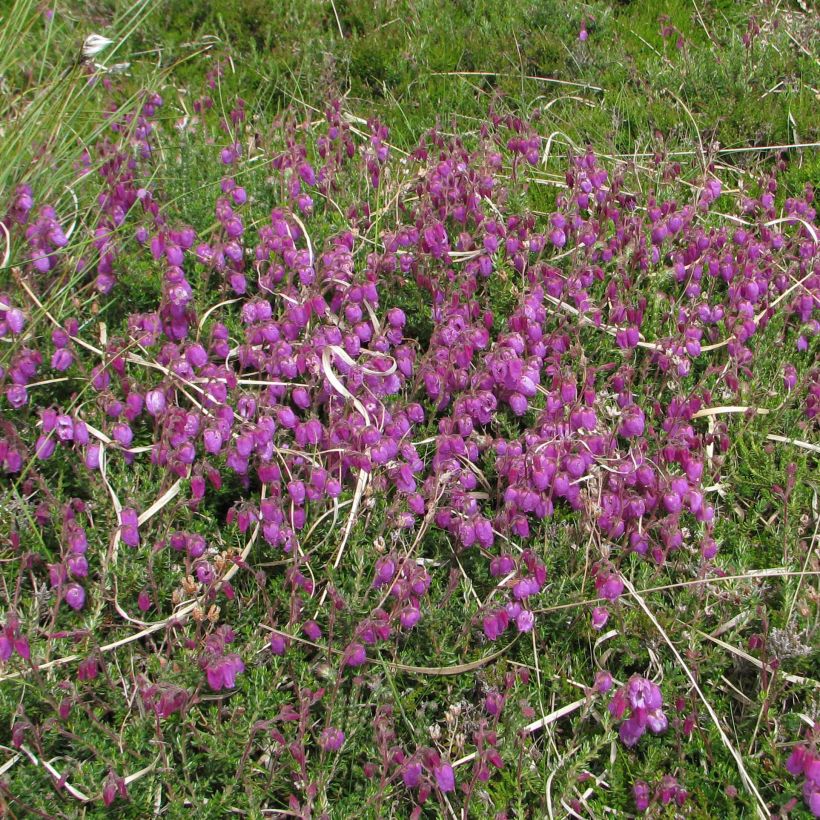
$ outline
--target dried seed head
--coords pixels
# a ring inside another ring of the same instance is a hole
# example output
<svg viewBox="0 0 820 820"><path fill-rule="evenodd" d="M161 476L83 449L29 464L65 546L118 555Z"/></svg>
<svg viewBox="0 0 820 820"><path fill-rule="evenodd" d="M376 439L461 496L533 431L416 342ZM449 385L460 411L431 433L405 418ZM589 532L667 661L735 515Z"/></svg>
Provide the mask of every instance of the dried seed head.
<svg viewBox="0 0 820 820"><path fill-rule="evenodd" d="M332 668L329 664L323 662L318 664L315 669L316 676L327 680L334 677L334 672Z"/></svg>
<svg viewBox="0 0 820 820"><path fill-rule="evenodd" d="M111 45L113 41L100 35L95 34L91 34L83 41L82 54L84 58L92 58L96 56Z"/></svg>

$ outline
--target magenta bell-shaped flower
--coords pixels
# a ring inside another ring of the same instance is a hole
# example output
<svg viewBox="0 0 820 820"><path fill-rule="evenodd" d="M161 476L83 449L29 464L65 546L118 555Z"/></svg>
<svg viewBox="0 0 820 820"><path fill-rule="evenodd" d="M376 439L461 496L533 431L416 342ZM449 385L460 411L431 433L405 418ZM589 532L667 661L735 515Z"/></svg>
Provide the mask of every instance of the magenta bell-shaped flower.
<svg viewBox="0 0 820 820"><path fill-rule="evenodd" d="M68 604L73 610L77 611L83 608L86 598L86 594L84 589L80 584L72 583L65 588L65 599Z"/></svg>

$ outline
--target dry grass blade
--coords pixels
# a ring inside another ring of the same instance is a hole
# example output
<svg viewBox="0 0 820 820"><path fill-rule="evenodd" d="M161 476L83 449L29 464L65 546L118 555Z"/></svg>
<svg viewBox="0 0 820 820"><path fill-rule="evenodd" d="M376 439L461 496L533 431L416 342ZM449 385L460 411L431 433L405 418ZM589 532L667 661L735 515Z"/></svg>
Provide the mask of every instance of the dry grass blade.
<svg viewBox="0 0 820 820"><path fill-rule="evenodd" d="M577 148L574 142L561 131L554 131L548 137L541 159L541 164L546 167L551 154L551 147L556 137L561 136L567 141L567 144L577 151Z"/></svg>
<svg viewBox="0 0 820 820"><path fill-rule="evenodd" d="M105 444L112 444L113 440L106 434L99 430L88 422L84 420L87 429L90 434Z"/></svg>
<svg viewBox="0 0 820 820"><path fill-rule="evenodd" d="M603 331L614 337L619 329L611 325L597 324L578 310L564 301L545 293L545 298L551 303L557 307L574 316L578 317L580 322L587 326ZM664 350L663 346L655 343L639 340L636 346L660 352Z"/></svg>
<svg viewBox="0 0 820 820"><path fill-rule="evenodd" d="M693 414L691 418L695 419L719 415L753 413L759 415L766 415L771 412L769 409L746 406L714 406L716 407L704 408Z"/></svg>
<svg viewBox="0 0 820 820"><path fill-rule="evenodd" d="M154 770L160 759L158 756L152 763L140 770L132 774L125 777L124 781L127 786L140 779Z"/></svg>
<svg viewBox="0 0 820 820"><path fill-rule="evenodd" d="M786 621L787 627L791 621L795 606L799 597L802 584L810 561L816 555L815 550L815 546L820 528L820 514L818 514L818 495L816 489L813 494L812 505L815 517L815 526L813 534L806 553L806 557L802 567L802 571L798 577L797 587L790 603Z"/></svg>
<svg viewBox="0 0 820 820"><path fill-rule="evenodd" d="M11 239L9 231L4 222L0 221L0 227L4 234L5 249L3 253L2 264L0 264L0 270L7 268L10 259L11 247Z"/></svg>
<svg viewBox="0 0 820 820"><path fill-rule="evenodd" d="M334 569L338 568L340 563L356 517L361 500L368 482L369 474L363 470L359 470L357 483L350 512L348 516L342 538L332 565Z"/></svg>
<svg viewBox="0 0 820 820"><path fill-rule="evenodd" d="M75 230L79 219L80 205L76 193L71 186L66 185L65 187L72 197L74 204L74 212L70 226L65 232L65 238L69 241Z"/></svg>
<svg viewBox="0 0 820 820"><path fill-rule="evenodd" d="M182 485L183 479L179 478L148 508L144 512L138 516L138 523L140 526L149 520L174 498L179 494Z"/></svg>
<svg viewBox="0 0 820 820"><path fill-rule="evenodd" d="M521 731L524 734L531 734L578 710L587 702L587 698L582 698L564 706L523 727ZM459 759L452 764L455 767L462 765L475 759L476 753L474 752Z"/></svg>
<svg viewBox="0 0 820 820"><path fill-rule="evenodd" d="M820 147L820 142L793 142L793 143L762 145L749 145L731 148L716 148L716 154L723 155L729 155L747 153L773 153L797 149ZM616 153L612 154L598 153L599 156L610 159L645 159L652 158L656 155L651 152L636 152L629 153ZM696 156L700 152L690 149L678 149L667 152L669 157L685 157Z"/></svg>
<svg viewBox="0 0 820 820"><path fill-rule="evenodd" d="M0 776L2 776L5 772L9 770L20 760L21 756L20 754L15 754L0 767Z"/></svg>
<svg viewBox="0 0 820 820"><path fill-rule="evenodd" d="M546 293L545 298L557 307L578 318L585 325L606 332L613 337L619 329L611 325L597 324L571 305ZM807 280L816 275L813 268L799 280L794 283L757 314L753 318L754 325L758 325L762 319L793 292L804 285ZM818 244L818 236L814 226L799 217L785 217L766 222L764 227L772 227L784 223L790 224L797 223L801 224L810 234L814 243ZM734 338L733 336L721 341L701 346L701 353L719 350L727 346ZM663 345L641 338L636 345L641 348L661 352L665 349ZM561 132L554 132L548 139L546 148L542 158L543 164L548 160L552 141ZM731 410L724 408L722 412L745 412L739 409ZM820 304L820 298L816 294L810 293L814 300ZM548 181L535 179L534 181L546 184L552 184ZM757 413L766 413L769 411L757 409ZM742 220L737 220L745 224L752 224ZM706 411L701 411L701 415L707 415Z"/></svg>
<svg viewBox="0 0 820 820"><path fill-rule="evenodd" d="M722 726L719 717L703 692L691 670L670 638L644 600L628 578L624 577L623 581L626 588L653 624L674 655L676 660L686 675L706 709L716 728L723 744L734 758L744 786L754 798L757 804L757 816L763 820L768 820L770 813L767 805L747 771L742 756L730 740Z"/></svg>
<svg viewBox="0 0 820 820"><path fill-rule="evenodd" d="M801 574L810 575L820 575L820 571L809 571L802 573L783 567L775 567L758 570L752 570L747 573L698 579L644 588L638 592L643 595L656 592L700 586L728 583L734 581L750 581L755 579L796 576ZM537 608L533 610L536 614L561 611L569 609L597 604L606 601L600 597L595 597L572 602Z"/></svg>
<svg viewBox="0 0 820 820"><path fill-rule="evenodd" d="M232 299L224 300L215 304L204 312L198 323L197 329L199 334L208 318L215 311L220 308L240 301L240 298L234 298Z"/></svg>
<svg viewBox="0 0 820 820"><path fill-rule="evenodd" d="M322 352L322 368L326 377L335 390L353 403L357 410L362 416L366 424L370 426L371 420L367 410L360 400L353 395L342 383L333 371L330 359L331 352L342 354L348 364L356 364L342 349L332 345L333 351L328 347ZM360 503L369 479L369 474L363 470L359 470L356 488L354 494L353 501L340 544L333 562L333 568L337 569L340 563L356 517ZM326 590L320 600L320 606L325 601Z"/></svg>
<svg viewBox="0 0 820 820"><path fill-rule="evenodd" d="M291 217L301 229L306 241L309 255L309 265L312 269L314 266L314 254L313 245L306 227L301 219L294 213L290 213Z"/></svg>
<svg viewBox="0 0 820 820"><path fill-rule="evenodd" d="M818 243L818 235L816 229L807 221L799 217L792 215L793 216L783 217L769 221L765 223L765 227L773 227L777 225L785 223L788 224L799 223L808 231L811 236L814 243Z"/></svg>
<svg viewBox="0 0 820 820"><path fill-rule="evenodd" d="M517 640L517 637L507 645L493 653L475 661L447 666L416 666L386 661L387 666L392 670L412 674L428 676L456 676L468 673L476 670L491 663L506 653Z"/></svg>
<svg viewBox="0 0 820 820"><path fill-rule="evenodd" d="M326 377L334 389L340 394L351 401L354 405L359 413L363 416L365 423L369 426L371 422L368 411L358 398L357 398L344 386L335 373L332 368L330 360L331 351L327 346L322 353L322 368Z"/></svg>
<svg viewBox="0 0 820 820"><path fill-rule="evenodd" d="M66 778L47 761L38 759L36 755L23 744L20 749L27 756L34 766L41 766L74 798L84 803L91 802L91 798L75 787L70 784Z"/></svg>
<svg viewBox="0 0 820 820"><path fill-rule="evenodd" d="M101 573L103 578L107 580L109 568L116 565L118 556L118 549L121 538L122 524L122 506L117 494L108 479L107 466L107 450L101 446L99 456L99 468L101 477L111 499L114 512L114 518L117 524L111 539L111 543L102 564Z"/></svg>
<svg viewBox="0 0 820 820"><path fill-rule="evenodd" d="M788 444L820 454L820 446L801 440L782 436L774 434L768 434L766 437L767 440L775 442Z"/></svg>
<svg viewBox="0 0 820 820"><path fill-rule="evenodd" d="M452 677L473 672L491 663L504 655L517 642L519 635L500 649L488 655L473 661L445 666L408 665L393 661L368 657L367 662L373 664L382 664L392 671L422 676L441 677ZM309 646L336 656L343 656L344 652L335 648L325 646L319 643L261 623L262 629L304 646Z"/></svg>
<svg viewBox="0 0 820 820"><path fill-rule="evenodd" d="M773 669L762 662L745 651L734 646L714 636L699 630L694 630L697 634L747 662L759 669L774 673ZM811 686L820 690L820 682L813 679L782 672L777 672L781 677L791 683Z"/></svg>

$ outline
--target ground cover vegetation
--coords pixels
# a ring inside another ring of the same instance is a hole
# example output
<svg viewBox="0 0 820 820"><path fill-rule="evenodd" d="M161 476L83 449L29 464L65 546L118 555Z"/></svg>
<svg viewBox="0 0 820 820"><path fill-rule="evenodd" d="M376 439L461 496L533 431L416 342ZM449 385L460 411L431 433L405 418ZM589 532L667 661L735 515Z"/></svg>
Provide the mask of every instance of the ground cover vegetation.
<svg viewBox="0 0 820 820"><path fill-rule="evenodd" d="M17 1L0 9L0 806L10 817L185 816L405 817L820 816L818 628L820 242L816 214L819 71L816 16L802 3L505 2L74 3Z"/></svg>

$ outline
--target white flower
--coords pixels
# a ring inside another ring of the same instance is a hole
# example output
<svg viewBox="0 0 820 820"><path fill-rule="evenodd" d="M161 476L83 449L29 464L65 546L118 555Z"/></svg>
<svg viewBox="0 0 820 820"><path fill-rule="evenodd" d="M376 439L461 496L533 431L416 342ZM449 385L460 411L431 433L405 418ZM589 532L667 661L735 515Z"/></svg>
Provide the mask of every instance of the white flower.
<svg viewBox="0 0 820 820"><path fill-rule="evenodd" d="M83 45L82 53L85 58L90 58L96 56L113 43L113 41L100 35L92 34L85 38Z"/></svg>

